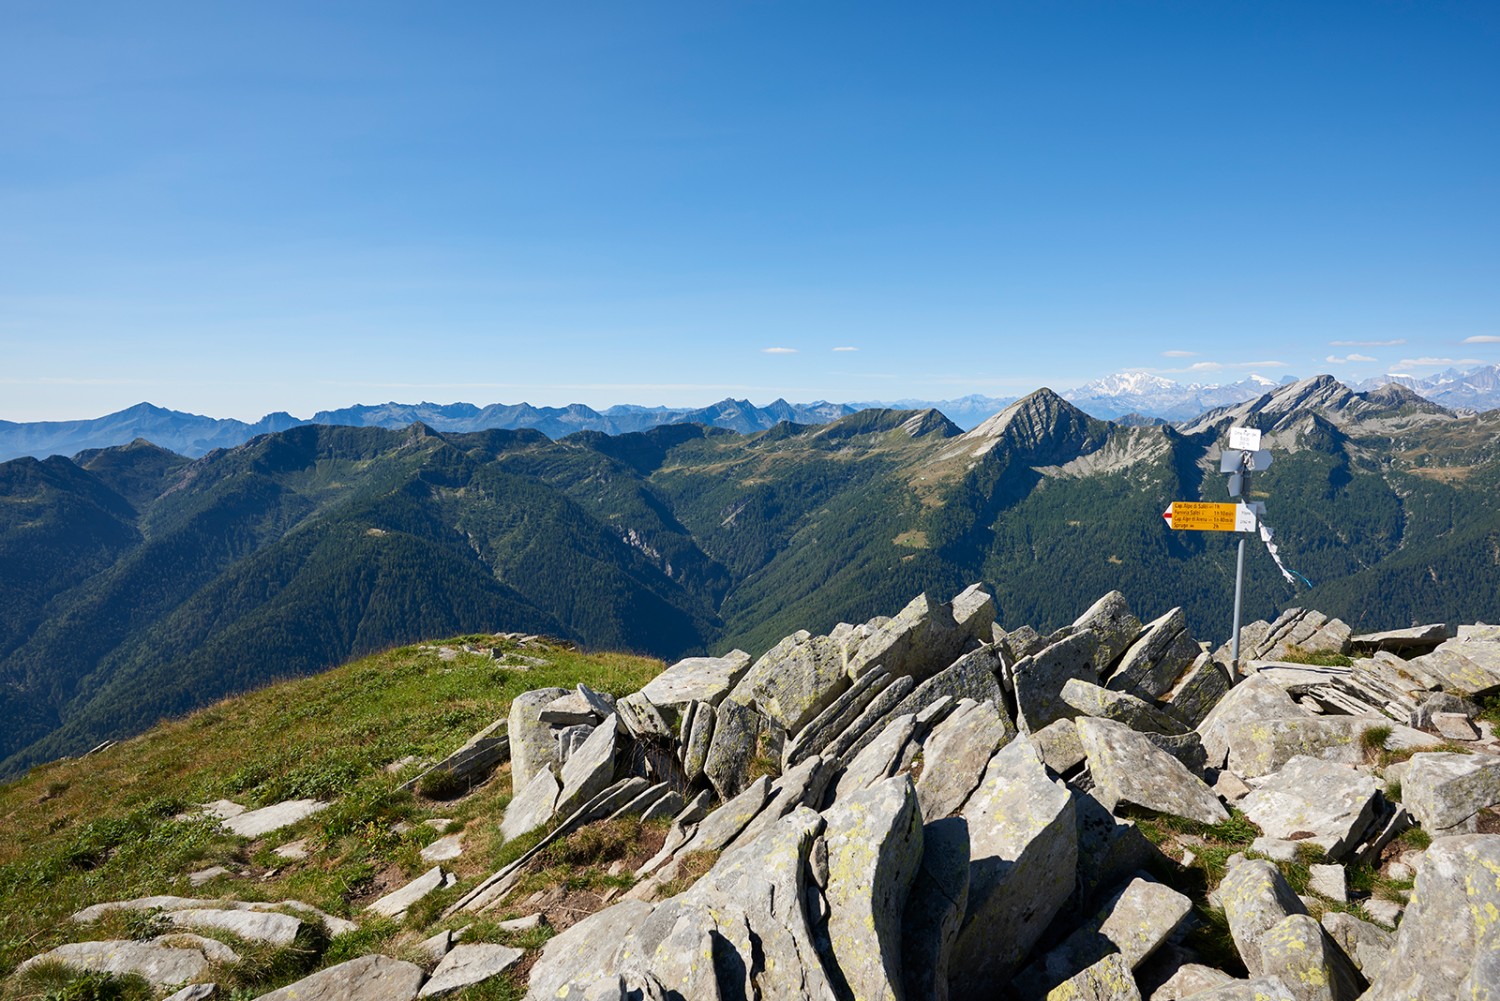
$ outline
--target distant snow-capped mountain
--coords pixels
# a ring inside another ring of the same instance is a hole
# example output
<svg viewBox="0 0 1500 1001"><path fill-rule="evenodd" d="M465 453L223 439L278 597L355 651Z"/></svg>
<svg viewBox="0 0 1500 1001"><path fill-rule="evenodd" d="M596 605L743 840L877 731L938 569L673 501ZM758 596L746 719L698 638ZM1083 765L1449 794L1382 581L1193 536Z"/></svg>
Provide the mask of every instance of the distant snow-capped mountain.
<svg viewBox="0 0 1500 1001"><path fill-rule="evenodd" d="M1186 420L1211 409L1256 398L1295 379L1288 377L1279 382L1254 373L1236 383L1223 384L1180 383L1145 371L1128 371L1110 375L1061 393L1066 400L1095 417L1110 419L1131 415L1141 415L1172 420Z"/></svg>
<svg viewBox="0 0 1500 1001"><path fill-rule="evenodd" d="M1361 390L1373 389L1389 383L1403 385L1429 400L1451 409L1465 408L1480 411L1500 408L1500 364L1477 367L1466 372L1451 368L1430 376L1420 377L1408 374L1395 373L1366 380L1354 387Z"/></svg>

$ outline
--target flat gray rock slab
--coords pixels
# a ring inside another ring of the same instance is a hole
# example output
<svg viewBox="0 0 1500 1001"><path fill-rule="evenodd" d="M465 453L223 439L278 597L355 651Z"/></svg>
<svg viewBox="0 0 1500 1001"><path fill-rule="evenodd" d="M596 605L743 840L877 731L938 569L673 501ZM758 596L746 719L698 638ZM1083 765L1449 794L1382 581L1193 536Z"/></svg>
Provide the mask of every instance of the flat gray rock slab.
<svg viewBox="0 0 1500 1001"><path fill-rule="evenodd" d="M209 963L203 953L196 949L171 948L150 943L127 940L107 940L66 944L23 962L17 969L17 974L43 962L55 962L80 970L120 975L133 974L141 976L158 988L181 984L202 974Z"/></svg>
<svg viewBox="0 0 1500 1001"><path fill-rule="evenodd" d="M561 770L561 789L555 811L566 817L608 787L614 780L618 725L616 717L611 715L595 728L584 743L571 754Z"/></svg>
<svg viewBox="0 0 1500 1001"><path fill-rule="evenodd" d="M969 823L971 854L968 905L950 963L950 994L956 998L982 996L1011 976L1073 891L1078 859L1078 838L1072 794L1063 783L1051 780L1029 739L1019 737L995 753L980 784L960 813Z"/></svg>
<svg viewBox="0 0 1500 1001"><path fill-rule="evenodd" d="M1313 864L1309 866L1310 872L1308 886L1310 891L1332 901L1344 903L1348 900L1346 871L1342 865L1334 864Z"/></svg>
<svg viewBox="0 0 1500 1001"><path fill-rule="evenodd" d="M1183 735L1189 728L1180 721L1143 700L1125 692L1113 691L1080 679L1069 679L1062 690L1062 699L1077 713L1085 716L1113 720L1138 731L1149 731L1169 735Z"/></svg>
<svg viewBox="0 0 1500 1001"><path fill-rule="evenodd" d="M228 932L248 941L262 942L280 947L291 945L302 925L302 920L286 915L272 912L256 912L207 908L194 908L166 912L166 916L175 927L208 928Z"/></svg>
<svg viewBox="0 0 1500 1001"><path fill-rule="evenodd" d="M1146 698L1156 698L1170 692L1184 672L1202 652L1189 633L1182 608L1174 608L1159 618L1145 625L1139 638L1121 655L1118 665L1108 679L1105 686L1113 690L1128 692Z"/></svg>
<svg viewBox="0 0 1500 1001"><path fill-rule="evenodd" d="M413 1001L427 976L419 966L380 955L369 955L322 970L285 987L260 996L256 1001Z"/></svg>
<svg viewBox="0 0 1500 1001"><path fill-rule="evenodd" d="M1248 818L1260 828L1267 837L1278 839L1311 838L1333 859L1343 858L1361 838L1374 819L1380 783L1369 773L1358 767L1306 757L1296 757L1280 770L1266 777L1239 805Z"/></svg>
<svg viewBox="0 0 1500 1001"><path fill-rule="evenodd" d="M554 814L560 787L550 765L539 770L508 804L501 822L501 833L506 840L512 840L546 823Z"/></svg>
<svg viewBox="0 0 1500 1001"><path fill-rule="evenodd" d="M285 844L273 849L273 853L279 857L291 861L299 861L305 859L309 856L308 839L302 838Z"/></svg>
<svg viewBox="0 0 1500 1001"><path fill-rule="evenodd" d="M1014 727L993 702L964 701L956 710L934 728L923 742L923 770L915 786L923 817L930 821L950 816L959 809L978 785L995 751L1015 737Z"/></svg>
<svg viewBox="0 0 1500 1001"><path fill-rule="evenodd" d="M461 831L440 838L426 846L419 853L422 860L431 863L448 861L462 856L464 836Z"/></svg>
<svg viewBox="0 0 1500 1001"><path fill-rule="evenodd" d="M507 727L510 743L512 790L518 794L544 766L556 763L557 747L552 727L540 720L540 713L551 702L568 694L569 690L557 687L550 687L523 692L512 701Z"/></svg>
<svg viewBox="0 0 1500 1001"><path fill-rule="evenodd" d="M1282 768L1294 757L1306 756L1353 765L1361 764L1366 756L1361 737L1366 730L1385 725L1379 719L1347 716L1309 716L1243 721L1228 728L1225 738L1229 747L1228 768L1242 777L1251 778L1267 775Z"/></svg>
<svg viewBox="0 0 1500 1001"><path fill-rule="evenodd" d="M1444 622L1407 628L1355 635L1350 638L1350 647L1357 650L1414 651L1432 649L1448 639L1448 627Z"/></svg>
<svg viewBox="0 0 1500 1001"><path fill-rule="evenodd" d="M1072 719L1063 719L1054 722L1031 735L1031 740L1048 768L1060 774L1068 771L1086 760L1086 755L1078 735L1076 725Z"/></svg>
<svg viewBox="0 0 1500 1001"><path fill-rule="evenodd" d="M912 883L920 867L923 854L923 825L915 791L908 777L899 776L857 792L832 806L824 815L828 879L824 892L830 910L827 928L832 954L854 997L894 1001L901 997L902 917Z"/></svg>
<svg viewBox="0 0 1500 1001"><path fill-rule="evenodd" d="M145 910L157 908L167 911L177 911L191 909L210 909L261 912L274 912L280 910L293 910L320 920L332 936L344 934L358 927L352 922L329 914L301 901L291 900L276 902L249 902L229 900L213 900L165 895L157 895L128 900L100 903L83 909L73 915L71 920L82 923L96 920L114 910Z"/></svg>
<svg viewBox="0 0 1500 1001"><path fill-rule="evenodd" d="M1047 995L1048 1001L1141 1001L1141 994L1125 958L1118 954L1111 954L1070 978Z"/></svg>
<svg viewBox="0 0 1500 1001"><path fill-rule="evenodd" d="M217 985L212 983L200 983L186 986L162 1000L165 1001L204 1001L217 995L218 991Z"/></svg>
<svg viewBox="0 0 1500 1001"><path fill-rule="evenodd" d="M294 824L328 807L328 803L311 799L287 801L237 815L221 821L222 825L236 835L248 838L256 838Z"/></svg>
<svg viewBox="0 0 1500 1001"><path fill-rule="evenodd" d="M766 720L753 708L727 698L714 712L712 734L701 770L721 799L728 800L742 791L748 778L749 765L756 754L759 738L766 726Z"/></svg>
<svg viewBox="0 0 1500 1001"><path fill-rule="evenodd" d="M1161 699L1166 711L1190 727L1198 727L1231 689L1232 684L1228 670L1209 653L1202 653L1184 673L1172 690Z"/></svg>
<svg viewBox="0 0 1500 1001"><path fill-rule="evenodd" d="M680 714L687 704L695 701L717 706L744 676L751 666L751 656L740 649L721 657L691 657L679 661L668 668L641 689L641 694L666 714Z"/></svg>
<svg viewBox="0 0 1500 1001"><path fill-rule="evenodd" d="M1323 927L1370 983L1376 982L1384 970L1394 941L1393 933L1346 912L1329 910L1323 914L1321 921Z"/></svg>
<svg viewBox="0 0 1500 1001"><path fill-rule="evenodd" d="M456 944L442 959L420 991L418 997L436 997L450 994L498 975L513 965L525 954L523 950L493 943Z"/></svg>
<svg viewBox="0 0 1500 1001"><path fill-rule="evenodd" d="M1126 971L1133 971L1172 934L1191 911L1192 903L1190 899L1166 886L1143 878L1135 878L1108 902L1099 914L1079 927L1060 945L1051 950L1017 979L1027 984L1023 994L1037 994L1064 983L1110 955L1118 955Z"/></svg>
<svg viewBox="0 0 1500 1001"><path fill-rule="evenodd" d="M396 890L380 898L367 906L366 910L383 916L394 917L401 915L419 900L443 886L445 881L445 875L440 865L435 867Z"/></svg>
<svg viewBox="0 0 1500 1001"><path fill-rule="evenodd" d="M1279 977L1258 977L1251 980L1233 980L1226 984L1198 993L1183 996L1184 1001L1303 1001Z"/></svg>
<svg viewBox="0 0 1500 1001"><path fill-rule="evenodd" d="M1470 832L1477 827L1477 812L1500 802L1500 758L1488 755L1472 755L1452 753L1419 753L1412 756L1402 776L1402 803L1424 830L1435 836Z"/></svg>
<svg viewBox="0 0 1500 1001"><path fill-rule="evenodd" d="M842 798L860 790L866 789L890 777L903 758L903 752L916 735L917 730L914 715L906 714L893 718L875 739L855 756L838 779L833 797L835 802Z"/></svg>
<svg viewBox="0 0 1500 1001"><path fill-rule="evenodd" d="M1287 916L1267 932L1261 942L1262 962L1265 975L1277 978L1292 989L1301 1001L1355 1001L1361 994L1361 977L1347 958L1325 933L1317 920L1305 914Z"/></svg>
<svg viewBox="0 0 1500 1001"><path fill-rule="evenodd" d="M174 932L151 939L152 944L168 948L195 949L201 952L210 963L238 963L241 959L240 955L231 947L220 941L188 932Z"/></svg>
<svg viewBox="0 0 1500 1001"><path fill-rule="evenodd" d="M1084 717L1076 721L1079 737L1088 758L1090 771L1095 783L1094 795L1113 813L1122 804L1128 804L1155 812L1188 818L1205 824L1222 823L1229 815L1211 789L1178 760L1156 746L1147 737L1117 722Z"/></svg>
<svg viewBox="0 0 1500 1001"><path fill-rule="evenodd" d="M1269 931L1290 915L1306 915L1306 908L1276 866L1264 860L1241 860L1231 865L1217 892L1227 920L1231 936L1241 959L1253 977L1266 976L1268 971L1262 956L1262 943Z"/></svg>
<svg viewBox="0 0 1500 1001"><path fill-rule="evenodd" d="M1068 636L1017 662L1011 670L1018 707L1018 723L1022 731L1032 733L1059 719L1075 716L1076 712L1061 698L1064 687L1071 678L1093 682L1099 680L1092 660L1099 643L1098 637L1086 629Z"/></svg>
<svg viewBox="0 0 1500 1001"><path fill-rule="evenodd" d="M234 874L230 870L222 866L214 866L188 874L189 885L193 887L198 887L220 876L230 876Z"/></svg>

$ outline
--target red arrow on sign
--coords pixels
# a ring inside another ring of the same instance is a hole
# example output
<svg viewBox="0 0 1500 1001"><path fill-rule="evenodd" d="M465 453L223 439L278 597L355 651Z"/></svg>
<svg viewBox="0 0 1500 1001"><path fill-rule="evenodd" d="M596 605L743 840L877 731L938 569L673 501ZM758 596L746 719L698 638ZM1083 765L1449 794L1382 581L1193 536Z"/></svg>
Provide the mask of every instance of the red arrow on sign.
<svg viewBox="0 0 1500 1001"><path fill-rule="evenodd" d="M1168 508L1162 513L1162 516L1169 526L1172 523L1173 513L1173 505L1169 504Z"/></svg>

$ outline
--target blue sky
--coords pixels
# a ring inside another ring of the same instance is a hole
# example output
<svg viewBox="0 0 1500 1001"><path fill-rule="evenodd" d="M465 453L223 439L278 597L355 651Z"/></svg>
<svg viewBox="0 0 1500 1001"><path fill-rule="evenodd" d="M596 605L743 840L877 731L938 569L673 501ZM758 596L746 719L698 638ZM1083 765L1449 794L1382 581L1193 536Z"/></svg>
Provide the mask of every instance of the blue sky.
<svg viewBox="0 0 1500 1001"><path fill-rule="evenodd" d="M1500 6L1490 2L717 3L0 3L0 420L92 417L138 401L236 418L391 400L702 404L727 396L804 401L1010 395L1140 367L1199 382L1327 371L1345 379L1500 361Z"/></svg>

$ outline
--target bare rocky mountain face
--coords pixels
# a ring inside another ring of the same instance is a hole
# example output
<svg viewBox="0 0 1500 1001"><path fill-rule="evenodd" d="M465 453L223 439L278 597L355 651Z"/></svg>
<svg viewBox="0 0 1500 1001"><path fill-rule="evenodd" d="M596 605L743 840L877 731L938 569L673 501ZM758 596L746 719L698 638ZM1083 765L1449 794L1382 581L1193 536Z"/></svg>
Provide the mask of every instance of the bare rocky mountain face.
<svg viewBox="0 0 1500 1001"><path fill-rule="evenodd" d="M1178 609L1143 624L1115 591L1052 634L996 627L992 597L975 585L945 603L921 595L894 616L790 635L763 653L682 659L638 692L615 700L584 687L536 689L435 769L477 782L508 755L514 794L498 823L507 838L543 836L526 852L486 878L460 888L418 956L365 955L265 997L404 999L443 995L499 975L523 979L533 999L927 998L1353 1001L1495 997L1500 985L1500 741L1473 701L1500 691L1500 627L1435 625L1362 636L1316 612L1297 609L1243 628L1241 666L1192 637ZM109 910L160 908L170 928L153 941L76 941L43 957L85 968L140 972L163 990L206 978L223 943L178 930L212 928L248 939L295 934L298 923L319 923L335 938L358 926L300 905L160 897L101 903L75 915L80 935ZM672 819L662 849L580 921L552 892L516 892L548 844L590 825L629 816ZM430 846L433 869L368 906L367 913L398 916L454 879L441 864L463 849L448 839ZM538 952L461 940L468 922L507 916L506 926L561 928ZM216 815L261 830L281 815L255 818L221 802ZM207 997L200 983L173 997ZM288 803L287 817L321 807Z"/></svg>

